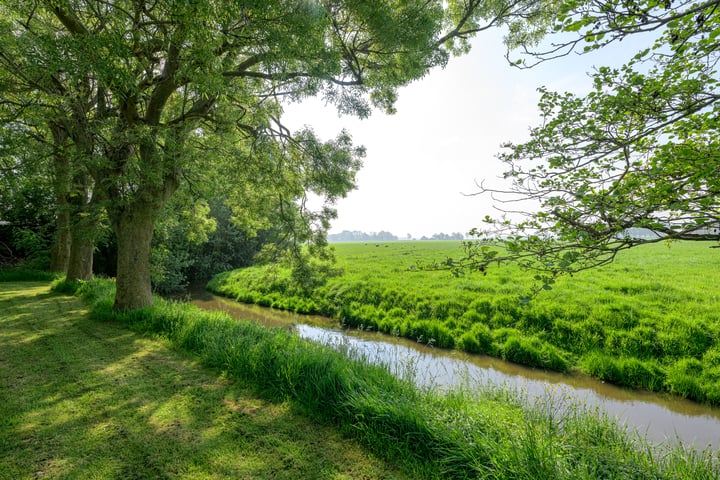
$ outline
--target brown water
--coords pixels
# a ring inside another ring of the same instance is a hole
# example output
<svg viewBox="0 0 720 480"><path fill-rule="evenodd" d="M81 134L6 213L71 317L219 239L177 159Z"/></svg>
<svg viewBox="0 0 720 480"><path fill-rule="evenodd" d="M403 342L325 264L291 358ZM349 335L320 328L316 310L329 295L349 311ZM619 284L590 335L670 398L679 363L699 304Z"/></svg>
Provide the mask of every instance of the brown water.
<svg viewBox="0 0 720 480"><path fill-rule="evenodd" d="M449 350L437 349L405 339L374 332L338 329L336 321L325 317L301 315L252 305L242 304L207 293L195 291L191 303L203 309L224 311L236 318L253 320L269 326L277 326L293 329L302 337L330 345L351 355L360 356L370 362L386 364L396 375L411 375L418 384L440 387L494 384L507 386L520 392L531 402L540 401L551 402L555 405L577 404L599 409L653 442L680 441L699 450L710 448L716 452L720 447L720 410L671 396L621 388L586 376L568 375L525 367L495 358Z"/></svg>

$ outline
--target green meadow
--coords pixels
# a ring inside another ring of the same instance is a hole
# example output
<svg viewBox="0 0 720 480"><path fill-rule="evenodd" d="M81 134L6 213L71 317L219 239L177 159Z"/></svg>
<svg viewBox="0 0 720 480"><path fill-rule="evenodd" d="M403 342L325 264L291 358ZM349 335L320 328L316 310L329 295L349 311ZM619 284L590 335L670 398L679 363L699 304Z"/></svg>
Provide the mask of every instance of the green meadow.
<svg viewBox="0 0 720 480"><path fill-rule="evenodd" d="M543 290L527 303L520 300L538 286L532 275L512 265L493 266L486 272L469 272L454 278L449 271L430 271L420 267L461 254L459 242L411 242L334 244L340 274L327 279L326 284L308 291L295 286L288 270L275 266L253 267L219 274L208 285L212 291L238 300L303 313L321 314L337 319L343 326L376 330L444 348L454 348L503 358L516 363L559 371L580 371L608 382L655 391L665 391L702 402L720 404L720 251L713 242L678 242L647 245L621 252L613 264L558 279L550 290Z"/></svg>

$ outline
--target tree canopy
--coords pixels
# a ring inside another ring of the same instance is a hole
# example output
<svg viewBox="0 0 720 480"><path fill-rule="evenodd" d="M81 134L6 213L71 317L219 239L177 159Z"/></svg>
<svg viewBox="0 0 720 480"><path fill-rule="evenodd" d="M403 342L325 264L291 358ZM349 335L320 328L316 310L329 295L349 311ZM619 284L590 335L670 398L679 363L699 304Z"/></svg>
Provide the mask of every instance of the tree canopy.
<svg viewBox="0 0 720 480"><path fill-rule="evenodd" d="M518 48L507 55L515 65L529 67L572 53L586 54L634 35L652 35L651 47L630 54L622 66L602 66L591 73L592 89L585 95L540 89L541 125L530 129L530 139L523 143L507 142L498 157L506 164L507 188L486 188L481 184L479 194L492 195L503 215L485 218L486 225L473 231L477 237L495 242L469 242L463 259L447 261L452 268L485 268L496 261L511 260L538 272L538 278L549 283L557 274L574 272L611 262L619 251L644 243L677 239L720 240L720 83L717 67L720 51L720 1L595 1L573 0L562 2L553 23L554 33L541 45L519 31L510 33L509 44ZM636 235L640 228L646 235Z"/></svg>
<svg viewBox="0 0 720 480"><path fill-rule="evenodd" d="M363 153L344 131L331 141L320 141L309 128L297 133L286 130L281 121L283 103L319 95L343 113L366 117L374 107L392 112L398 88L426 74L433 67L445 65L451 55L468 51L468 39L481 30L504 24L532 38L547 18L546 3L527 0L497 1L375 1L337 0L315 1L155 0L6 0L0 1L0 59L4 125L18 123L54 153L57 204L68 213L73 245L83 240L79 255L70 254L69 269L87 257L100 216L106 216L118 242L116 309L132 309L150 304L150 248L154 225L164 206L190 172L221 171L232 178L235 216L249 224L260 225L268 214L285 220L296 240L321 239L335 200L351 189ZM326 201L318 212L309 212L304 201L309 191L317 194Z"/></svg>

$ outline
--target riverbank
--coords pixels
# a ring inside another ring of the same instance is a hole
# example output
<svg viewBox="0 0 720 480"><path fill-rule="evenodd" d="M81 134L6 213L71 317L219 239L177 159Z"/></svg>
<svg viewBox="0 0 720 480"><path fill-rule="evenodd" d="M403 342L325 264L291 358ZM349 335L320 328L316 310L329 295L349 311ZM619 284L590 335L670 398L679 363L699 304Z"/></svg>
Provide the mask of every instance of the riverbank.
<svg viewBox="0 0 720 480"><path fill-rule="evenodd" d="M376 330L434 346L490 355L524 365L563 372L579 370L602 381L638 389L670 393L704 403L720 405L720 258L713 242L679 242L641 246L621 253L613 264L558 279L553 286L525 303L522 299L536 282L530 274L513 265L493 266L489 272L468 272L456 279L447 271L424 270L419 267L460 255L459 242L390 242L383 244L335 244L337 265L342 274L328 279L322 286L306 290L294 283L290 271L274 265L252 267L219 274L208 285L213 292L241 301L302 313L320 314L336 319L339 324L365 330Z"/></svg>
<svg viewBox="0 0 720 480"><path fill-rule="evenodd" d="M417 477L388 462L381 461L356 442L345 438L336 428L301 415L289 400L273 401L254 392L254 386L229 378L214 369L205 368L189 355L174 348L169 342L140 335L115 322L99 322L89 317L89 305L80 299L51 293L47 282L0 282L0 479L121 479L138 478L211 479L408 479Z"/></svg>
<svg viewBox="0 0 720 480"><path fill-rule="evenodd" d="M611 417L630 430L638 432L650 443L660 443L674 438L697 450L720 450L720 408L702 404L676 396L620 387L580 374L566 374L522 366L493 357L435 348L400 337L373 331L338 328L336 321L326 317L302 315L252 304L244 304L222 297L213 295L202 289L194 289L188 292L190 302L204 310L221 311L237 319L253 320L266 326L286 328L309 340L330 346L347 354L362 358L369 363L386 365L389 370L402 377L411 379L416 385L443 389L457 387L470 388L491 384L506 386L520 393L525 402L550 402L562 408L567 404L581 404Z"/></svg>
<svg viewBox="0 0 720 480"><path fill-rule="evenodd" d="M137 332L153 336L194 354L199 361L267 398L282 399L312 419L333 425L345 434L356 439L368 449L415 478L572 479L629 478L678 479L720 479L719 459L711 452L698 453L672 444L652 448L637 437L628 435L612 421L580 407L559 409L547 404L528 407L509 391L501 389L436 391L417 388L396 378L385 369L351 359L329 348L310 343L283 329L270 329L248 322L233 320L221 314L203 312L192 306L166 302L158 298L152 308L120 314L111 311L114 283L98 280L81 285L79 292L90 304L91 315L97 320L117 322Z"/></svg>

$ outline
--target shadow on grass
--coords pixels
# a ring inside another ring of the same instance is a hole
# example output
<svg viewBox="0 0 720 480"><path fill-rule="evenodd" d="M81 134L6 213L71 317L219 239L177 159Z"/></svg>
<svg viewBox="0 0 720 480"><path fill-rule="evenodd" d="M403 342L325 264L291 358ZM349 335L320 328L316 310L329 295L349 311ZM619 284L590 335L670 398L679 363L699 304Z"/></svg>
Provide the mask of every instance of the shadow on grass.
<svg viewBox="0 0 720 480"><path fill-rule="evenodd" d="M0 416L0 478L269 478L398 478L390 467L369 458L367 453L329 428L311 422L293 412L286 403L275 403L257 398L249 390L199 366L186 355L172 351L161 342L138 336L119 325L89 320L79 299L46 293L48 287L30 283L23 293L0 297L0 400L4 414Z"/></svg>

